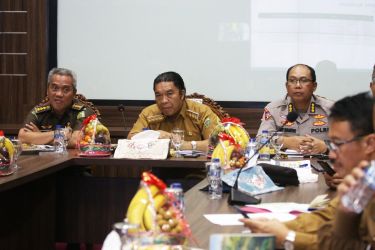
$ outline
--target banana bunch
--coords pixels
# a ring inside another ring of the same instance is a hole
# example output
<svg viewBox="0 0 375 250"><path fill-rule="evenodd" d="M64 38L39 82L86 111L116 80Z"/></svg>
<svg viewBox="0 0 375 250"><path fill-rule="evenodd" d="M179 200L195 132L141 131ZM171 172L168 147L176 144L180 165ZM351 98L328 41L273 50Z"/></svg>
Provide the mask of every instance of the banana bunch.
<svg viewBox="0 0 375 250"><path fill-rule="evenodd" d="M228 134L233 137L236 143L240 145L242 149L245 149L248 144L250 138L246 130L241 126L237 124L233 124L230 123L226 124L225 129L227 133Z"/></svg>
<svg viewBox="0 0 375 250"><path fill-rule="evenodd" d="M178 215L175 209L168 200L168 196L166 195L154 185L151 185L148 192L147 187L141 187L133 198L128 208L127 214L127 218L130 223L135 224L139 224L142 231L165 232L177 233L181 233L183 228ZM153 197L149 200L149 195Z"/></svg>
<svg viewBox="0 0 375 250"><path fill-rule="evenodd" d="M1 165L5 164L9 164L13 159L14 152L15 150L13 145L11 141L7 138L3 136L0 136L0 163Z"/></svg>
<svg viewBox="0 0 375 250"><path fill-rule="evenodd" d="M234 145L231 145L229 140L225 140L225 141L220 140L218 144L216 146L213 152L211 157L220 159L220 163L222 166L226 166L229 165L229 161L231 158L231 156L235 147Z"/></svg>
<svg viewBox="0 0 375 250"><path fill-rule="evenodd" d="M142 185L142 187L140 188L132 199L129 205L126 216L127 217L129 222L133 224L137 224L140 225L140 229L144 231L146 229L144 221L144 217L145 211L149 211L148 207L150 203L150 201L154 196L161 195L160 192L159 188L155 185Z"/></svg>

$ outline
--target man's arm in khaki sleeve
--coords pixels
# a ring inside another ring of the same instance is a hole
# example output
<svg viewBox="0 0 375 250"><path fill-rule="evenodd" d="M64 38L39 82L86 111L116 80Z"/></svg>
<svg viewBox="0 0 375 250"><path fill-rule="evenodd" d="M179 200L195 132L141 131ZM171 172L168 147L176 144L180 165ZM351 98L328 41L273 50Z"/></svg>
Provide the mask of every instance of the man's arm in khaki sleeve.
<svg viewBox="0 0 375 250"><path fill-rule="evenodd" d="M296 232L296 235L294 245L294 250L302 250L306 249L313 250L317 250L321 248L318 248L318 238L316 233L314 234L310 234L306 233Z"/></svg>
<svg viewBox="0 0 375 250"><path fill-rule="evenodd" d="M367 245L366 243L362 241L358 238L353 238L353 236L344 236L335 231L333 224L336 222L330 222L325 224L319 229L318 234L318 245L319 249L332 250L340 249L341 250L364 249L366 249ZM358 234L358 228L351 226L351 234L357 236Z"/></svg>
<svg viewBox="0 0 375 250"><path fill-rule="evenodd" d="M283 223L291 230L306 233L316 233L322 225L328 221L332 221L335 215L339 201L337 198L332 199L325 208L308 213L303 213L293 220L288 221Z"/></svg>
<svg viewBox="0 0 375 250"><path fill-rule="evenodd" d="M146 118L143 113L141 113L138 118L136 122L134 124L132 128L127 137L127 139L130 139L136 134L143 131L143 128L148 128L148 124Z"/></svg>
<svg viewBox="0 0 375 250"><path fill-rule="evenodd" d="M217 115L210 110L204 115L203 122L201 134L202 134L204 140L198 141L196 143L196 149L204 152L207 151L209 142L209 138L214 129L216 128L220 121L220 120ZM192 147L191 142L185 141L181 147L182 150L188 150L192 149Z"/></svg>

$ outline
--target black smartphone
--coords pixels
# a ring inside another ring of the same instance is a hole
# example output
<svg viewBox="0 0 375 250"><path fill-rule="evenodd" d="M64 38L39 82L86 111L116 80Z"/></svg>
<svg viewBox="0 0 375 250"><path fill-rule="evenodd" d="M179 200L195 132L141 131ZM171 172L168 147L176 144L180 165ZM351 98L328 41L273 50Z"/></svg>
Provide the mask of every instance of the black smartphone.
<svg viewBox="0 0 375 250"><path fill-rule="evenodd" d="M241 208L235 205L233 207L240 213L241 213L244 218L248 218L249 220L249 217L245 211L241 210Z"/></svg>
<svg viewBox="0 0 375 250"><path fill-rule="evenodd" d="M325 161L317 161L319 164L328 175L333 176L336 172L330 165L330 164Z"/></svg>

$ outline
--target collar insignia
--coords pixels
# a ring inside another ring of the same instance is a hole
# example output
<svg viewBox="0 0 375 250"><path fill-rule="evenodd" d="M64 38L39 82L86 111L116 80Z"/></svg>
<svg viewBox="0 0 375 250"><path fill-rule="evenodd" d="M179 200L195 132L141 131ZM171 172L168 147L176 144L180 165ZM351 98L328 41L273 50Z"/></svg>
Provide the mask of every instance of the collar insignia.
<svg viewBox="0 0 375 250"><path fill-rule="evenodd" d="M314 122L313 125L316 126L322 126L326 124L325 122L321 120L318 120Z"/></svg>
<svg viewBox="0 0 375 250"><path fill-rule="evenodd" d="M326 116L322 114L318 114L314 115L314 118L317 119L321 119L326 118Z"/></svg>
<svg viewBox="0 0 375 250"><path fill-rule="evenodd" d="M310 109L310 113L315 113L315 102L311 102Z"/></svg>

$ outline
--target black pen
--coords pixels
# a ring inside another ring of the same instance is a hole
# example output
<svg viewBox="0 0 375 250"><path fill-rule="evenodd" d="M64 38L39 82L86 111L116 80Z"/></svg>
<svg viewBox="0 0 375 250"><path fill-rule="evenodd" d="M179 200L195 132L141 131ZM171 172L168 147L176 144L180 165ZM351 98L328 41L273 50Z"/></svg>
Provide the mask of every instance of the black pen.
<svg viewBox="0 0 375 250"><path fill-rule="evenodd" d="M246 218L250 219L250 218L245 211L244 211L239 207L235 205L233 207L240 213L241 213L244 218Z"/></svg>

